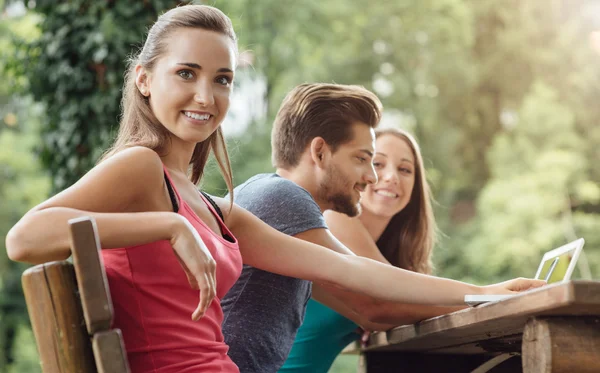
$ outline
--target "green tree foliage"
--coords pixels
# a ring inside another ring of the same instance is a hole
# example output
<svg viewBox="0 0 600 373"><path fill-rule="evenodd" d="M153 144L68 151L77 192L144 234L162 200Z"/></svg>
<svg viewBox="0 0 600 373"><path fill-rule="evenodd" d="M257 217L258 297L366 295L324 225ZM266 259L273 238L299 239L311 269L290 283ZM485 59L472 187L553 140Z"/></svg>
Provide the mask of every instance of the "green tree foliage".
<svg viewBox="0 0 600 373"><path fill-rule="evenodd" d="M33 39L36 35L35 23L37 18L32 14L16 19L8 19L0 18L0 372L8 372L9 366L22 368L21 371L38 372L37 354L31 334L20 281L20 276L26 266L8 261L5 246L5 236L10 227L31 207L45 198L49 190L49 178L42 168L38 157L33 151L39 142L39 124L40 107L29 99L22 97L14 97L11 88L25 79L12 75L5 70L9 59L16 51L11 41L13 37ZM19 342L23 342L24 348L19 348Z"/></svg>
<svg viewBox="0 0 600 373"><path fill-rule="evenodd" d="M600 199L600 189L597 184L590 181L588 172L589 168L583 145L584 140L575 130L575 116L558 98L557 92L542 83L533 85L530 92L526 95L518 115L519 120L515 127L496 136L489 151L491 178L482 191L478 201L479 218L475 223L477 233L465 248L468 255L464 264L471 268L470 275L478 279L495 280L519 273L526 276L532 276L541 256L541 252L576 238L580 222L592 217L584 212L573 217L574 204L596 204Z"/></svg>
<svg viewBox="0 0 600 373"><path fill-rule="evenodd" d="M8 231L28 209L46 198L50 190L50 179L41 166L39 157L32 151L39 141L39 123L40 109L33 104L32 100L27 100L29 113L26 117L26 121L20 122L13 128L0 130L0 347L3 351L0 355L0 368L16 362L28 367L30 363L29 359L20 360L25 350L21 350L16 342L19 338L27 340L29 334L29 346L33 342L27 329L29 324L21 286L20 277L26 266L8 260L6 255L5 238ZM26 371L34 372L38 364L34 364L31 369Z"/></svg>
<svg viewBox="0 0 600 373"><path fill-rule="evenodd" d="M532 275L541 252L581 236L586 237L586 251L593 274L599 264L598 235L591 230L598 221L598 164L589 160L598 159L598 105L592 104L600 92L600 71L597 67L598 51L590 47L590 31L600 28L600 21L583 17L599 1L545 2L514 2L511 6L499 8L488 2L471 2L476 18L480 24L478 38L485 38L487 52L481 53L476 43L473 49L479 82L466 97L474 115L464 115L467 125L461 132L460 150L465 150L456 157L470 183L445 191L456 194L448 202L451 207L450 214L441 215L445 230L450 236L438 254L438 263L446 275L482 282L518 275L523 276ZM483 118L475 128L468 118ZM585 259L581 261L583 274L589 274ZM456 223L465 220L471 221L463 226Z"/></svg>
<svg viewBox="0 0 600 373"><path fill-rule="evenodd" d="M326 4L316 0L299 2L270 0L251 2L243 0L216 1L215 5L231 15L240 39L240 49L251 51L254 58L253 68L267 81L266 98L268 108L265 120L254 124L244 136L231 142L235 180L242 183L247 175L272 170L269 164L270 154L265 146L272 121L284 95L297 84L309 81L320 81L363 85L379 94L387 110L404 112L409 121L420 123L414 129L425 149L432 150L426 155L437 168L432 173L439 174L438 168L445 168L445 173L461 169L449 163L448 152L452 151L457 134L448 132L443 141L437 141L440 129L454 125L451 118L445 118L443 112L451 111L460 100L460 93L468 90L470 83L468 72L468 49L473 38L470 23L470 10L463 1L444 0L373 2L365 12L361 2L333 1ZM208 172L205 185L211 191L223 191L224 187L218 175Z"/></svg>

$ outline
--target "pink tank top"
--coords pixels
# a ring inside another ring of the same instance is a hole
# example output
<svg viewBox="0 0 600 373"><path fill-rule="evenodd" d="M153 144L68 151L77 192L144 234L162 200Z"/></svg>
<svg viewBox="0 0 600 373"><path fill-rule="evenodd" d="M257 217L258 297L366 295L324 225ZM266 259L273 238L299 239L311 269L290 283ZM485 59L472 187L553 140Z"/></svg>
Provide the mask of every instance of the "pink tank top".
<svg viewBox="0 0 600 373"><path fill-rule="evenodd" d="M165 168L165 173L172 186L179 202L179 213L193 225L210 251L217 264L217 294L201 321L193 322L191 316L199 302L199 291L192 289L183 270L174 253L169 241L165 240L143 245L102 251L115 312L113 327L121 329L132 373L204 373L239 372L238 368L227 355L228 347L225 343L221 328L223 317L220 301L241 274L242 262L237 240L230 242L212 231L181 198ZM207 200L201 196L219 223L223 234L233 236Z"/></svg>

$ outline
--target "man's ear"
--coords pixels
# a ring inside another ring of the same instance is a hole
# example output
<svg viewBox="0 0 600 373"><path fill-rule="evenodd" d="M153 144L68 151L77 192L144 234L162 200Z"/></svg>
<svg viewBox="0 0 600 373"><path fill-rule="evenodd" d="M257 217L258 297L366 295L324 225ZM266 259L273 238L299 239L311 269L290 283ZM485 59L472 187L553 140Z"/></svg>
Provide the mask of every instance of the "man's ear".
<svg viewBox="0 0 600 373"><path fill-rule="evenodd" d="M311 158L315 164L316 164L320 167L324 167L329 161L331 157L331 150L329 146L322 137L315 137L310 144L310 152Z"/></svg>
<svg viewBox="0 0 600 373"><path fill-rule="evenodd" d="M150 96L149 81L149 79L148 74L145 68L138 64L135 68L136 76L135 82L138 89L143 96L148 97Z"/></svg>

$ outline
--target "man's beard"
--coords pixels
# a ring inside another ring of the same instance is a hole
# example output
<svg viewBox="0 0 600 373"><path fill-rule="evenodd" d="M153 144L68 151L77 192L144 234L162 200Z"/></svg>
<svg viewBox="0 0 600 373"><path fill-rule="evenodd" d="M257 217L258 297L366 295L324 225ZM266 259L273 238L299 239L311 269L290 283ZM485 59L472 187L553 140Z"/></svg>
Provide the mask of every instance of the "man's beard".
<svg viewBox="0 0 600 373"><path fill-rule="evenodd" d="M330 167L328 171L326 179L320 184L319 193L320 200L327 202L334 211L345 214L350 217L354 217L359 215L361 211L361 206L357 203L353 203L351 194L336 191L340 185L346 185L350 183L345 182L343 176L335 168Z"/></svg>
<svg viewBox="0 0 600 373"><path fill-rule="evenodd" d="M361 206L357 203L352 203L352 200L350 196L339 193L328 197L328 201L333 205L332 209L337 212L342 213L350 217L354 217L359 215L361 211Z"/></svg>

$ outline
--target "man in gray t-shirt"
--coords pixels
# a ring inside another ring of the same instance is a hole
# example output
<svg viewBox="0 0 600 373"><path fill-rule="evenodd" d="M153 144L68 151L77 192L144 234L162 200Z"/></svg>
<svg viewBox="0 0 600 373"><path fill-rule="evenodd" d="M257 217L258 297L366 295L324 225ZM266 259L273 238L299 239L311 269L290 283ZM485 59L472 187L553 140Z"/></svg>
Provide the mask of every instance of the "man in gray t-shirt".
<svg viewBox="0 0 600 373"><path fill-rule="evenodd" d="M297 87L288 94L275 119L272 135L273 162L277 174L263 174L255 176L234 190L235 203L246 209L279 231L329 248L342 253L352 255L350 251L332 236L326 226L322 213L328 208L354 217L358 213L360 193L368 183L376 183L376 175L371 162L374 151L374 128L379 123L381 104L375 95L362 87L331 84L305 84ZM304 318L306 304L311 295L311 282L278 275L244 265L241 277L221 301L224 314L223 331L226 343L230 346L229 355L243 373L276 373L286 360L292 346L296 333ZM323 262L323 271L328 269ZM326 299L317 299L327 304Z"/></svg>
<svg viewBox="0 0 600 373"><path fill-rule="evenodd" d="M311 282L303 280L275 274L244 265L241 276L221 302L224 313L223 330L225 341L230 347L229 355L242 372L276 372L281 366L290 352L296 333L304 318L306 304L311 296ZM235 202L277 230L292 236L313 229L324 229L326 225L320 209L310 194L306 190L294 183L275 174L260 174L251 178L234 190Z"/></svg>

